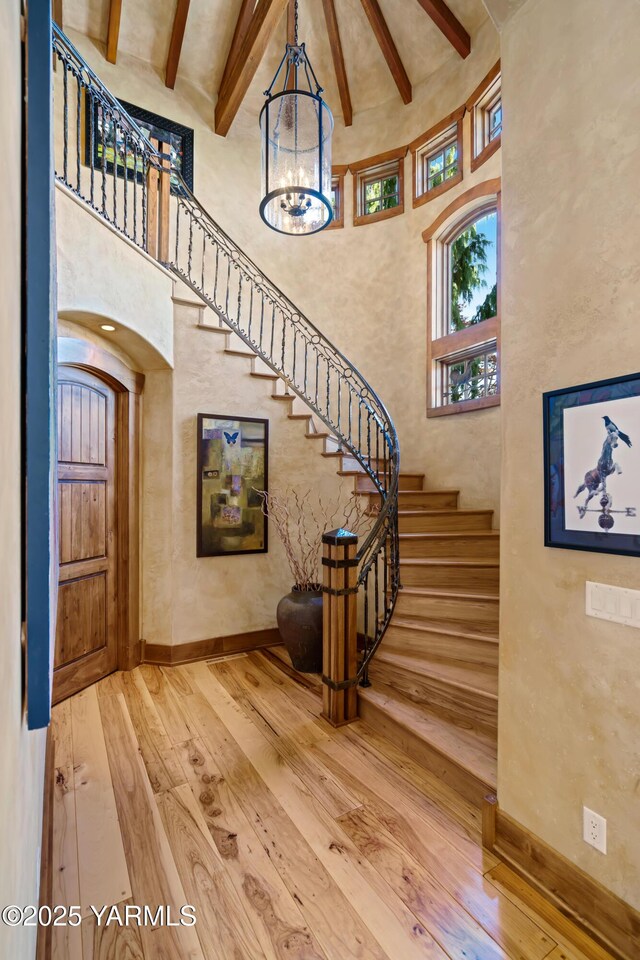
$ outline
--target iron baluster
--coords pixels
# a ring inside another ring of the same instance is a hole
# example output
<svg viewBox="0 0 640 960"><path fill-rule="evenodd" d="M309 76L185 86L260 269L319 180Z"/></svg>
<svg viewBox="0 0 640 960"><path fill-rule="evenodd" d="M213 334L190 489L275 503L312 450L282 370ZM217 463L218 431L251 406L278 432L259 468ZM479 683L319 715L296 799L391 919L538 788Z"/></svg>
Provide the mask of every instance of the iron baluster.
<svg viewBox="0 0 640 960"><path fill-rule="evenodd" d="M271 333L270 352L269 356L272 357L274 356L274 346L275 324L275 314L276 308L275 301L272 308L271 329Z"/></svg>
<svg viewBox="0 0 640 960"><path fill-rule="evenodd" d="M293 338L293 344L292 349L293 353L292 372L292 380L295 385L296 381L296 362L297 340L297 326L294 325L293 330L294 333Z"/></svg>
<svg viewBox="0 0 640 960"><path fill-rule="evenodd" d="M215 271L214 283L213 300L214 306L217 302L217 291L219 268L219 248L217 244L216 246Z"/></svg>
<svg viewBox="0 0 640 960"><path fill-rule="evenodd" d="M148 163L147 153L143 149L142 156L142 222L143 248L146 252L148 249L148 235L147 212L147 185Z"/></svg>
<svg viewBox="0 0 640 960"><path fill-rule="evenodd" d="M134 243L137 243L137 192L138 170L138 147L134 140L133 151L133 237Z"/></svg>
<svg viewBox="0 0 640 960"><path fill-rule="evenodd" d="M63 63L63 180L68 185L68 68L66 59Z"/></svg>
<svg viewBox="0 0 640 960"><path fill-rule="evenodd" d="M81 157L80 153L81 147L81 119L82 87L80 75L76 74L76 155L76 183L77 192L81 194Z"/></svg>
<svg viewBox="0 0 640 960"><path fill-rule="evenodd" d="M237 302L237 317L238 325L240 322L241 312L242 290L242 280L243 278L241 270L239 273L239 280Z"/></svg>
<svg viewBox="0 0 640 960"><path fill-rule="evenodd" d="M281 354L281 369L284 373L285 367L285 360L286 338L286 319L283 314L282 319L282 331Z"/></svg>
<svg viewBox="0 0 640 960"><path fill-rule="evenodd" d="M88 147L90 167L90 206L95 207L94 194L95 166L95 153L96 149L95 132L95 118L96 106L92 89L88 87L89 103L89 142Z"/></svg>
<svg viewBox="0 0 640 960"><path fill-rule="evenodd" d="M202 246L201 269L201 286L200 288L203 292L205 289L205 267L206 245L206 234L203 228L202 233Z"/></svg>
<svg viewBox="0 0 640 960"><path fill-rule="evenodd" d="M254 285L250 281L250 288L249 311L249 315L247 327L247 336L250 341L251 339L251 332L253 309L253 305Z"/></svg>
<svg viewBox="0 0 640 960"><path fill-rule="evenodd" d="M317 409L318 405L318 399L319 377L319 364L320 358L319 353L316 349L316 356L315 379L315 394L314 405Z"/></svg>
<svg viewBox="0 0 640 960"><path fill-rule="evenodd" d="M260 323L259 330L259 345L260 351L262 351L263 333L264 321L264 317L265 297L263 291L261 294Z"/></svg>
<svg viewBox="0 0 640 960"><path fill-rule="evenodd" d="M182 209L182 205L180 199L176 204L176 220L175 243L175 256L174 263L177 265L179 261L179 237L180 215Z"/></svg>
<svg viewBox="0 0 640 960"><path fill-rule="evenodd" d="M225 310L225 314L228 318L229 314L229 308L230 286L230 281L231 261L229 256L227 253L227 274L226 287Z"/></svg>
<svg viewBox="0 0 640 960"><path fill-rule="evenodd" d="M190 280L191 279L192 269L193 236L193 217L189 217L189 230L188 253L188 263L187 274Z"/></svg>
<svg viewBox="0 0 640 960"><path fill-rule="evenodd" d="M117 159L117 120L113 117L113 222L114 226L117 226L117 181L118 175L117 168L118 164Z"/></svg>
<svg viewBox="0 0 640 960"><path fill-rule="evenodd" d="M128 139L126 131L125 129L123 133L124 169L124 188L123 211L123 218L124 220L123 227L125 235L127 235L127 212L128 190Z"/></svg>
<svg viewBox="0 0 640 960"><path fill-rule="evenodd" d="M340 432L341 420L341 384L342 382L341 377L338 377L337 396L337 421L336 425L338 432Z"/></svg>

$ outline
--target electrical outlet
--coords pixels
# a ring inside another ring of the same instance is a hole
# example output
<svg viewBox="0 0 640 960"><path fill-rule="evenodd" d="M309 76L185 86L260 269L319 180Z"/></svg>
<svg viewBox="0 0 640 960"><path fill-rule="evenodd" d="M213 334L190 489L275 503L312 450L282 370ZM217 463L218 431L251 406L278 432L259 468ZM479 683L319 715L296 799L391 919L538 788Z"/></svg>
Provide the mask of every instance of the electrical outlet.
<svg viewBox="0 0 640 960"><path fill-rule="evenodd" d="M583 805L583 838L585 842L589 844L602 853L606 855L606 834L607 822L605 818Z"/></svg>

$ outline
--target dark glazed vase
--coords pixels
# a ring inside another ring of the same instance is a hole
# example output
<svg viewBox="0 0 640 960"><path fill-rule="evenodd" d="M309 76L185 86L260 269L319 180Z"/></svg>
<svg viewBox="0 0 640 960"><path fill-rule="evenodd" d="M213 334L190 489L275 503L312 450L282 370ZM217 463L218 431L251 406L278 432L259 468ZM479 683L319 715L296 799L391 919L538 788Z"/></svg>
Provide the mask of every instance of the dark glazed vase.
<svg viewBox="0 0 640 960"><path fill-rule="evenodd" d="M318 673L322 672L323 597L321 589L315 590L299 590L294 586L291 592L281 599L277 608L277 622L280 635L291 658L294 668L301 672Z"/></svg>

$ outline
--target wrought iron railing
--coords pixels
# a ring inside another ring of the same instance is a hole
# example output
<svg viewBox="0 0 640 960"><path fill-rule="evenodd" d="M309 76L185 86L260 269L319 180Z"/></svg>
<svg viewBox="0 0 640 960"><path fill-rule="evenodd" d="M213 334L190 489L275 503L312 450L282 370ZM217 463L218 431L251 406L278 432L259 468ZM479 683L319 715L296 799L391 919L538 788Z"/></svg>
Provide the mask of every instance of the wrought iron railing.
<svg viewBox="0 0 640 960"><path fill-rule="evenodd" d="M64 34L54 24L53 49L58 65L55 78L56 178L123 235L181 278L266 365L283 379L286 391L302 399L334 436L344 457L356 462L380 501L373 525L358 549L358 587L362 595L358 673L348 682L368 684L368 665L391 619L399 587L398 495L399 449L395 427L383 403L361 374L227 235L200 204L162 149L162 145L149 140L99 79Z"/></svg>

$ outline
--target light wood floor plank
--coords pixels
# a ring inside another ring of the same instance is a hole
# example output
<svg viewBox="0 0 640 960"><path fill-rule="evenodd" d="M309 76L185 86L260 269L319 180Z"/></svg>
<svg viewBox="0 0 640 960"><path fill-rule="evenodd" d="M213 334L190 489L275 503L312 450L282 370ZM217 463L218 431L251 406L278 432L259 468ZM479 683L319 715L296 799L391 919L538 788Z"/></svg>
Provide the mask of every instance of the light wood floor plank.
<svg viewBox="0 0 640 960"><path fill-rule="evenodd" d="M53 866L52 905L76 905L80 903L77 842L77 830L73 765L71 702L67 700L53 708L51 721L54 755L54 771L55 779L52 815L53 823ZM81 930L77 927L54 926L52 930L52 960L82 960Z"/></svg>
<svg viewBox="0 0 640 960"><path fill-rule="evenodd" d="M368 812L401 847L423 866L429 875L475 918L491 937L515 960L542 960L556 944L529 917L498 891L451 844L427 819L423 818L392 780L371 777L368 765L353 752L344 752L342 743L333 742L315 746L335 775L360 797Z"/></svg>
<svg viewBox="0 0 640 960"><path fill-rule="evenodd" d="M134 904L151 906L170 906L175 918L184 904L188 903L173 858L138 747L133 726L124 696L105 696L100 702L106 745L127 862L130 871ZM157 927L141 926L140 931L146 960L205 960L194 927Z"/></svg>
<svg viewBox="0 0 640 960"><path fill-rule="evenodd" d="M333 818L337 818L360 805L361 801L347 790L328 770L321 765L309 747L320 740L330 741L328 735L316 725L301 721L300 711L295 709L286 696L260 677L258 671L243 663L210 665L210 669L265 737L313 793L315 797Z"/></svg>
<svg viewBox="0 0 640 960"><path fill-rule="evenodd" d="M614 960L611 954L593 940L531 886L504 863L501 863L486 874L486 878L498 889L536 922L552 939L557 940L559 947L568 950L568 960ZM551 960L561 960L553 955Z"/></svg>
<svg viewBox="0 0 640 960"><path fill-rule="evenodd" d="M82 926L83 960L145 960L139 928L134 924L122 926L114 922L107 925L97 923L95 915L91 914L83 919ZM116 905L122 916L125 906L133 903L129 900Z"/></svg>
<svg viewBox="0 0 640 960"><path fill-rule="evenodd" d="M343 893L380 946L374 956L380 955L380 949L392 960L399 955L405 960L427 956L443 960L444 955L426 929L415 922L415 918L381 881L380 875L361 859L348 837L326 813L294 773L271 746L206 667L195 665L189 671L229 732L292 822L304 837L318 859Z"/></svg>
<svg viewBox="0 0 640 960"><path fill-rule="evenodd" d="M188 709L200 731L201 736L221 767L226 781L253 825L263 846L328 958L332 960L396 960L397 955L384 952L350 902L348 896L332 878L301 832L296 827L264 782L203 694L198 693L188 699ZM420 925L416 923L416 936L422 935ZM428 957L426 950L421 956Z"/></svg>
<svg viewBox="0 0 640 960"><path fill-rule="evenodd" d="M107 756L96 687L91 687L71 699L71 708L73 739L74 777L77 822L80 895L83 916L87 914L89 905L111 905L130 898L132 891L120 830L111 774Z"/></svg>
<svg viewBox="0 0 640 960"><path fill-rule="evenodd" d="M365 806L344 816L339 822L360 851L376 868L389 886L433 935L451 960L505 960L508 956L468 913L434 881L423 865L419 863L392 838Z"/></svg>
<svg viewBox="0 0 640 960"><path fill-rule="evenodd" d="M155 794L160 793L185 783L184 773L174 753L172 744L139 668L122 675L123 692L150 783Z"/></svg>
<svg viewBox="0 0 640 960"><path fill-rule="evenodd" d="M274 956L283 960L328 960L306 924L300 909L287 889L269 856L261 845L256 833L216 762L202 740L197 739L178 746L181 760L206 826L240 898L244 901L259 942L267 956Z"/></svg>
<svg viewBox="0 0 640 960"><path fill-rule="evenodd" d="M142 664L139 669L140 675L144 681L170 740L175 745L193 737L193 732L190 728L165 672L158 666L150 664ZM177 671L172 671L179 677L183 677L183 674Z"/></svg>
<svg viewBox="0 0 640 960"><path fill-rule="evenodd" d="M275 953L265 954L260 945L241 899L237 895L225 870L223 860L211 839L200 811L193 797L189 786L185 784L157 797L156 802L160 810L169 842L188 903L196 907L197 922L196 929L206 960L225 960L236 955L246 960L274 960Z"/></svg>

